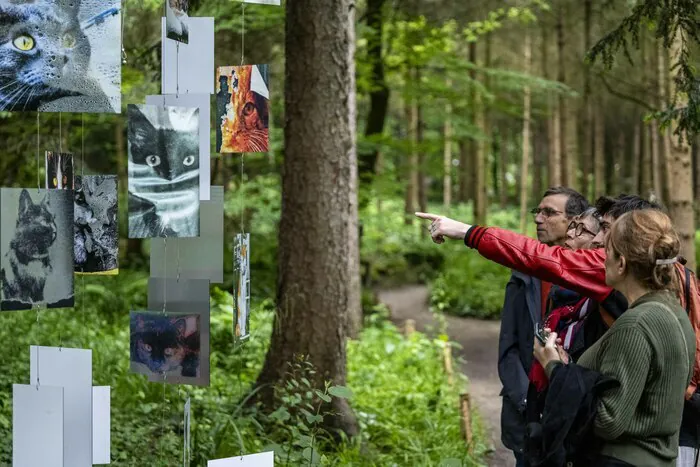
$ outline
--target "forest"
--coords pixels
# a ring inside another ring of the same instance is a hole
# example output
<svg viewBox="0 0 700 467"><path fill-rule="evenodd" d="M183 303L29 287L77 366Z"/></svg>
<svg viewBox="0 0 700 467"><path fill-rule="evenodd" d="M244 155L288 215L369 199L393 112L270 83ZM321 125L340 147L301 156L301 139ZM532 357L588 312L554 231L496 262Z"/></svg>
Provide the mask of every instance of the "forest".
<svg viewBox="0 0 700 467"><path fill-rule="evenodd" d="M127 106L160 93L162 0L122 0L124 61L122 67L122 114L0 112L0 139L5 143L0 165L1 187L32 187L45 177L43 151L56 147L74 153L77 174L117 174L119 194L119 276L75 276L75 308L1 313L0 340L5 344L5 370L0 375L0 464L9 465L12 457L12 384L28 381L30 344L92 349L94 385L111 386L112 465L177 465L183 460L183 401L192 398L191 465L204 466L211 459L274 450L276 465L503 465L492 457L502 446L497 434L498 414L478 394L469 346L454 330L466 323L498 324L510 271L468 251L460 241L437 248L414 212L436 212L471 224L496 226L533 236L536 228L530 213L548 187L562 185L576 189L592 202L601 195L638 194L664 204L673 220L691 269L700 261L696 224L700 195L700 10L695 0L282 0L281 7L216 0L189 0L190 17L215 17L215 65L269 64L270 144L266 153L216 154L212 143L211 186L224 186L224 282L210 289L210 386L157 384L129 371L129 311L146 309L151 240L127 237ZM234 338L234 234L250 232L251 337L243 343ZM404 312L382 298L411 286L424 291L425 304L409 304ZM473 393L467 418L459 394ZM419 328L406 330L405 317ZM412 305L418 315L404 315Z"/></svg>

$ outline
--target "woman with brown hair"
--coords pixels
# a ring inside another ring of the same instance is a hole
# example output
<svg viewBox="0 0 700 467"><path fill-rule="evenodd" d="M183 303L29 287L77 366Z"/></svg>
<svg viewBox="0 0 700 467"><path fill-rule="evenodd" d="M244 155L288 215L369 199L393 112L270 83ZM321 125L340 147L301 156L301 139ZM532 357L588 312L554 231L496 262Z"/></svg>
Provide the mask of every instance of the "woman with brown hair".
<svg viewBox="0 0 700 467"><path fill-rule="evenodd" d="M598 401L593 433L603 442L597 466L674 466L678 451L678 439L685 392L692 374L695 351L695 335L688 318L673 292L673 269L679 253L680 242L668 216L657 210L642 210L626 213L614 223L606 240L606 284L624 294L630 305L626 313L616 320L608 332L581 356L576 364L616 379L621 386L604 392ZM551 378L558 365L562 365L556 333L550 333L544 346L535 341L535 356Z"/></svg>

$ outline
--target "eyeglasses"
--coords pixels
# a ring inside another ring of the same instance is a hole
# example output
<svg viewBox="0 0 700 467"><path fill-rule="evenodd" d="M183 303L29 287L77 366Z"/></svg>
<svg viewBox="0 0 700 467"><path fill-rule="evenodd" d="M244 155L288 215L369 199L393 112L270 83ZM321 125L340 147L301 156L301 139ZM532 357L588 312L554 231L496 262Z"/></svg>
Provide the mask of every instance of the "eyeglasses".
<svg viewBox="0 0 700 467"><path fill-rule="evenodd" d="M536 216L541 213L544 217L549 218L554 216L558 214L563 214L563 212L554 209L549 207L545 207L543 208L535 207L537 208L533 208L530 212L533 216Z"/></svg>
<svg viewBox="0 0 700 467"><path fill-rule="evenodd" d="M583 223L578 223L574 221L573 221L567 226L567 231L571 230L575 230L575 237L579 237L583 235L583 233L586 233L593 237L597 234L587 229Z"/></svg>

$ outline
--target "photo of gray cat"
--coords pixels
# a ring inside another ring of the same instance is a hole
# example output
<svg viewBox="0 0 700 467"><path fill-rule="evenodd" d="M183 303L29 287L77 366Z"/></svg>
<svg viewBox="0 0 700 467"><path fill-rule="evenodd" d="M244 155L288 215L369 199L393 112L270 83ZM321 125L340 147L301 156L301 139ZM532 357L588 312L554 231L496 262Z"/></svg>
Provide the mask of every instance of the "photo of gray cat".
<svg viewBox="0 0 700 467"><path fill-rule="evenodd" d="M0 111L90 112L99 113L119 113L121 109L121 0L0 0L0 100Z"/></svg>
<svg viewBox="0 0 700 467"><path fill-rule="evenodd" d="M63 189L74 190L74 178L73 155L69 153L62 153L47 151L45 154L46 189Z"/></svg>
<svg viewBox="0 0 700 467"><path fill-rule="evenodd" d="M128 238L183 237L198 237L200 232L199 171L199 109L156 105L130 105L128 107L128 214Z"/></svg>
<svg viewBox="0 0 700 467"><path fill-rule="evenodd" d="M1 310L21 310L30 309L35 305L43 304L50 308L72 307L74 303L73 286L73 193L68 190L46 190L2 188L0 192L0 216L3 220L0 229L0 277L2 284L2 294L0 304Z"/></svg>
<svg viewBox="0 0 700 467"><path fill-rule="evenodd" d="M130 352L131 372L145 374L151 377L159 377L157 381L167 381L168 377L182 379L179 377L196 378L200 377L200 361L199 357L201 340L200 331L200 316L196 314L151 312L142 311L138 312L132 311L130 315Z"/></svg>
<svg viewBox="0 0 700 467"><path fill-rule="evenodd" d="M188 24L189 20L188 14L189 6L189 0L165 0L166 6L166 37L179 42L187 44L189 40L189 28Z"/></svg>
<svg viewBox="0 0 700 467"><path fill-rule="evenodd" d="M75 273L113 275L118 274L118 246L119 242L118 233L118 194L117 187L118 179L116 175L88 175L75 177L74 204L74 247Z"/></svg>

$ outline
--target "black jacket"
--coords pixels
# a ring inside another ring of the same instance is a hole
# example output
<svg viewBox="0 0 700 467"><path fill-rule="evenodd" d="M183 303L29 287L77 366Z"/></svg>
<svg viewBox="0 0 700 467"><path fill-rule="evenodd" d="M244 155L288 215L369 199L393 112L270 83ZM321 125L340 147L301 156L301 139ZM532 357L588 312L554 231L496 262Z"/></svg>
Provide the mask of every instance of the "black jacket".
<svg viewBox="0 0 700 467"><path fill-rule="evenodd" d="M572 462L574 466L592 466L599 453L601 442L594 434L593 430L595 417L597 413L598 397L602 392L619 386L619 382L613 378L604 376L599 372L582 367L574 363L566 365L560 364L552 371L541 419L537 410L527 410L526 458L529 466L563 467L568 462Z"/></svg>
<svg viewBox="0 0 700 467"><path fill-rule="evenodd" d="M525 417L526 396L529 382L528 375L533 358L534 325L541 321L541 285L539 280L514 271L506 287L504 304L501 317L501 325L499 339L499 349L498 372L502 385L501 440L507 448L517 452L523 452L526 422Z"/></svg>

